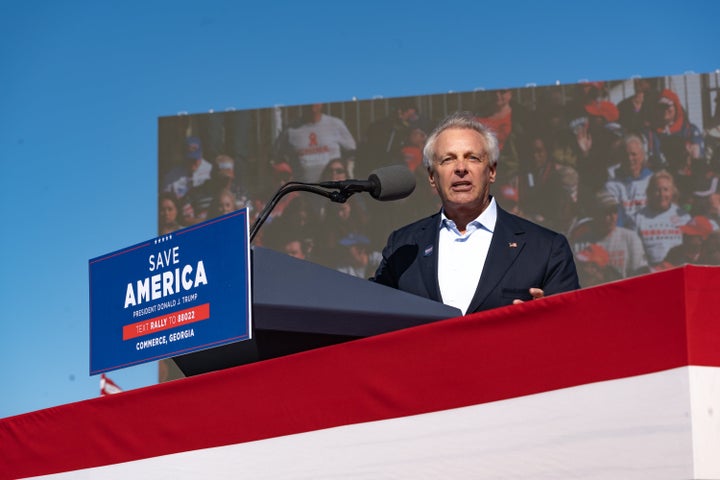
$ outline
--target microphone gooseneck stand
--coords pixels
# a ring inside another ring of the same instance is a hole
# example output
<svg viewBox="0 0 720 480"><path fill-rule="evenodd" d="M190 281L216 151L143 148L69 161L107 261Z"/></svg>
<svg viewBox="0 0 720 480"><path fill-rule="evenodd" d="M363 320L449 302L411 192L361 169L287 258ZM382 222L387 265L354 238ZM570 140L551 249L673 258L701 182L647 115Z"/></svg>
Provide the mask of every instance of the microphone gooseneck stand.
<svg viewBox="0 0 720 480"><path fill-rule="evenodd" d="M327 190L317 185L299 182L288 182L281 187L263 209L253 224L250 229L249 239L251 243L262 225L266 220L281 198L288 193L295 191L307 191L329 198L332 202L343 203L352 195L359 192L364 191L361 186L350 184L345 186L339 190Z"/></svg>

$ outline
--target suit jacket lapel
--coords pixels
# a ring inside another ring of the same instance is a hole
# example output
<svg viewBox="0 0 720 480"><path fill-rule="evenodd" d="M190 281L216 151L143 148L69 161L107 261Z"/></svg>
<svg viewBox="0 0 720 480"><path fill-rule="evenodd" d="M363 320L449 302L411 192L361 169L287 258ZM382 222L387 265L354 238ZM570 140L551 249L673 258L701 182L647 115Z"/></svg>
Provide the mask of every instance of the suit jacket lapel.
<svg viewBox="0 0 720 480"><path fill-rule="evenodd" d="M422 278L427 292L430 298L436 301L442 301L439 288L438 277L438 252L439 224L440 218L439 213L430 217L423 227L418 237L418 260Z"/></svg>
<svg viewBox="0 0 720 480"><path fill-rule="evenodd" d="M481 306L489 294L499 283L524 247L524 231L518 227L510 215L498 206L497 211L497 221L481 277L473 299L467 311L472 312Z"/></svg>

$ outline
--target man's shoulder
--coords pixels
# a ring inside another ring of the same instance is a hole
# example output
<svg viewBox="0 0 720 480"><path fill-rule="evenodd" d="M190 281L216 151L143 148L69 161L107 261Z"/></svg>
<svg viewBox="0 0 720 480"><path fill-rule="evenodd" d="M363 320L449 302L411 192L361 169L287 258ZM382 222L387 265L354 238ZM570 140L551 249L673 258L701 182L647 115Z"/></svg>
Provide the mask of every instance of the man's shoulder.
<svg viewBox="0 0 720 480"><path fill-rule="evenodd" d="M519 216L506 211L498 207L498 225L502 225L513 230L517 233L526 232L532 232L538 234L550 236L556 236L561 234L546 227Z"/></svg>
<svg viewBox="0 0 720 480"><path fill-rule="evenodd" d="M394 231L393 236L400 237L408 235L415 235L419 231L430 229L438 226L440 212L434 214L423 218L401 227Z"/></svg>

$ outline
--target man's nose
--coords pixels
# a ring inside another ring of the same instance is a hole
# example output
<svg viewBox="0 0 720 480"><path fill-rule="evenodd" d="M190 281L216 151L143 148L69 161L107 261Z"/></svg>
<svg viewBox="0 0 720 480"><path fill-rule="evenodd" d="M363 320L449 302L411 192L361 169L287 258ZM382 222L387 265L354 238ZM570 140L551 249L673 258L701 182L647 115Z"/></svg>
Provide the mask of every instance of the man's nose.
<svg viewBox="0 0 720 480"><path fill-rule="evenodd" d="M455 163L455 172L460 173L466 173L467 171L468 160L463 158L458 158Z"/></svg>

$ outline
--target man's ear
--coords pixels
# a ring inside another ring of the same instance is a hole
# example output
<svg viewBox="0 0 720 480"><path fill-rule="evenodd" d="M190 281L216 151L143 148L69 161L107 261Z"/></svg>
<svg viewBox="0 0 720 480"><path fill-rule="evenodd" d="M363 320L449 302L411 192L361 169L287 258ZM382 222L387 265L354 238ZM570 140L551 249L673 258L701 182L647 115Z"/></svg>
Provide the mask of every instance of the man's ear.
<svg viewBox="0 0 720 480"><path fill-rule="evenodd" d="M436 189L437 189L437 185L436 185L434 177L432 168L429 168L427 169L429 182L432 187Z"/></svg>

